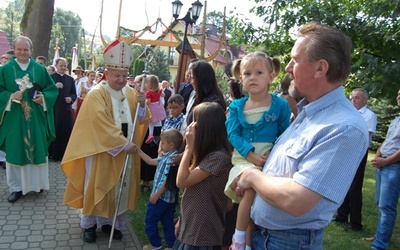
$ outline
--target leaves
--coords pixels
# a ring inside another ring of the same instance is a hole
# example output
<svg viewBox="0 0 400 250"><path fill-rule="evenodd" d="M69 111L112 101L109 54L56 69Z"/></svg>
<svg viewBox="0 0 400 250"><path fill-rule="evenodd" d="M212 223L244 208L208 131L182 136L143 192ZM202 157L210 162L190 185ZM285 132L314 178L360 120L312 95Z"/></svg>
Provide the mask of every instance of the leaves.
<svg viewBox="0 0 400 250"><path fill-rule="evenodd" d="M72 55L72 50L75 45L79 43L82 25L82 21L80 17L76 14L71 11L66 11L60 8L56 8L53 18L53 24L50 44L49 49L49 55L54 56L54 50L57 38L59 41L58 45L60 48L60 57L66 57Z"/></svg>
<svg viewBox="0 0 400 250"><path fill-rule="evenodd" d="M237 19L233 20L233 27L231 43L240 44L251 44L249 50L260 49L273 56L286 55L294 44L293 36L300 25L313 20L339 28L352 38L354 49L352 57L353 62L352 75L345 84L345 88L363 87L370 91L371 96L379 98L387 98L392 103L399 87L397 79L400 79L400 66L399 62L400 52L400 23L399 19L400 7L400 0L387 1L369 0L340 0L336 1L310 0L277 0L273 1L261 0L254 0L254 6L251 11L264 21L263 27L254 27L252 23Z"/></svg>
<svg viewBox="0 0 400 250"><path fill-rule="evenodd" d="M24 12L24 8L25 0L16 0L14 1L9 3L7 7L5 9L1 9L0 12L0 30L2 30L6 32L10 41L10 43L21 33L19 25L22 19Z"/></svg>

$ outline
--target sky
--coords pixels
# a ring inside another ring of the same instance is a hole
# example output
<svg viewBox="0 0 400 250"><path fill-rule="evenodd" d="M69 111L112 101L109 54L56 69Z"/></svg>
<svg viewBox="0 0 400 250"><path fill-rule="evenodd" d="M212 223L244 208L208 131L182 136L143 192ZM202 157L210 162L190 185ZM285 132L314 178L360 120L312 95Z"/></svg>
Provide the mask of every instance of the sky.
<svg viewBox="0 0 400 250"><path fill-rule="evenodd" d="M172 0L123 0L122 4L120 25L132 30L140 30L155 23L160 17L162 21L167 26L173 21L172 14ZM101 4L102 0L55 0L55 8L60 8L64 10L69 10L81 16L83 28L89 32L99 34L99 28L96 29L101 11ZM215 10L223 13L225 5L227 15L232 11L243 14L247 18L253 19L257 18L253 14L249 15L249 9L254 5L254 1L246 0L232 0L226 1L216 0L207 0L207 13ZM116 0L104 0L102 30L103 34L115 39L118 21L118 16L120 1ZM183 18L195 0L180 0L183 4L179 18ZM200 19L203 15L204 11L205 0L199 0L203 5ZM161 28L156 32L162 33ZM227 1L230 5L226 6ZM199 19L197 23L202 22Z"/></svg>

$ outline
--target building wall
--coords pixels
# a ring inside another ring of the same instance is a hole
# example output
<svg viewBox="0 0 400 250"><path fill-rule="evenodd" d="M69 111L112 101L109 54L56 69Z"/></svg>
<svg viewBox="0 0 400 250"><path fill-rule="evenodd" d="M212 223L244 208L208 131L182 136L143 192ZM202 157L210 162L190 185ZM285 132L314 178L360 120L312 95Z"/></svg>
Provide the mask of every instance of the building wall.
<svg viewBox="0 0 400 250"><path fill-rule="evenodd" d="M5 54L8 50L12 49L12 48L8 40L7 34L3 31L0 30L0 55L1 55Z"/></svg>

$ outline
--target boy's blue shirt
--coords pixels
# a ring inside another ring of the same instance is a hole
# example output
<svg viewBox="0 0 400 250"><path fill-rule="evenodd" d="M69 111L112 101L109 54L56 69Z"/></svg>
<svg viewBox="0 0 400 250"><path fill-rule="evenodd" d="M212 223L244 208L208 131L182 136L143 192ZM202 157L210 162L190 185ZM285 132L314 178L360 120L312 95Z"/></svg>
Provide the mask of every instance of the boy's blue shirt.
<svg viewBox="0 0 400 250"><path fill-rule="evenodd" d="M182 112L180 115L175 118L170 115L165 121L163 126L162 127L162 131L164 131L168 129L174 128L180 130L183 122L184 120L184 115Z"/></svg>
<svg viewBox="0 0 400 250"><path fill-rule="evenodd" d="M153 185L152 194L157 192L163 185L167 178L168 174L170 170L170 166L169 162L170 160L170 156L177 153L177 149L174 149L157 158L158 163L154 178ZM167 190L161 195L160 199L168 203L174 203L176 199L176 192L173 190Z"/></svg>

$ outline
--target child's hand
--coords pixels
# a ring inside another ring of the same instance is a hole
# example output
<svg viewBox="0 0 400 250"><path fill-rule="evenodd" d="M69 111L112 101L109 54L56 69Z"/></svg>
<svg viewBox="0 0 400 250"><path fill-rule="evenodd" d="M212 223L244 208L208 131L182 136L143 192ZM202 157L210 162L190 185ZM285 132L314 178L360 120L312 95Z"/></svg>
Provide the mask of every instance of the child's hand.
<svg viewBox="0 0 400 250"><path fill-rule="evenodd" d="M132 154L137 152L137 146L131 142L129 142L128 145L127 144L123 150L128 154Z"/></svg>
<svg viewBox="0 0 400 250"><path fill-rule="evenodd" d="M197 122L193 122L187 127L186 132L186 137L185 135L186 141L186 147L193 149L195 141L196 130L197 126Z"/></svg>
<svg viewBox="0 0 400 250"><path fill-rule="evenodd" d="M160 197L158 197L160 196L156 194L158 193L154 193L150 195L150 197L149 202L153 204L156 204Z"/></svg>
<svg viewBox="0 0 400 250"><path fill-rule="evenodd" d="M179 166L180 163L183 155L183 153L178 153L180 154L175 154L170 156L170 159L169 164L175 166Z"/></svg>
<svg viewBox="0 0 400 250"><path fill-rule="evenodd" d="M176 237L180 236L179 235L180 223L180 219L178 219L177 223L176 221L174 232Z"/></svg>
<svg viewBox="0 0 400 250"><path fill-rule="evenodd" d="M140 149L136 144L132 143L133 147L133 153L138 153Z"/></svg>
<svg viewBox="0 0 400 250"><path fill-rule="evenodd" d="M246 159L250 162L257 166L261 166L262 167L265 163L268 158L269 153L265 155L259 155L255 154L251 151L250 151L247 156Z"/></svg>

